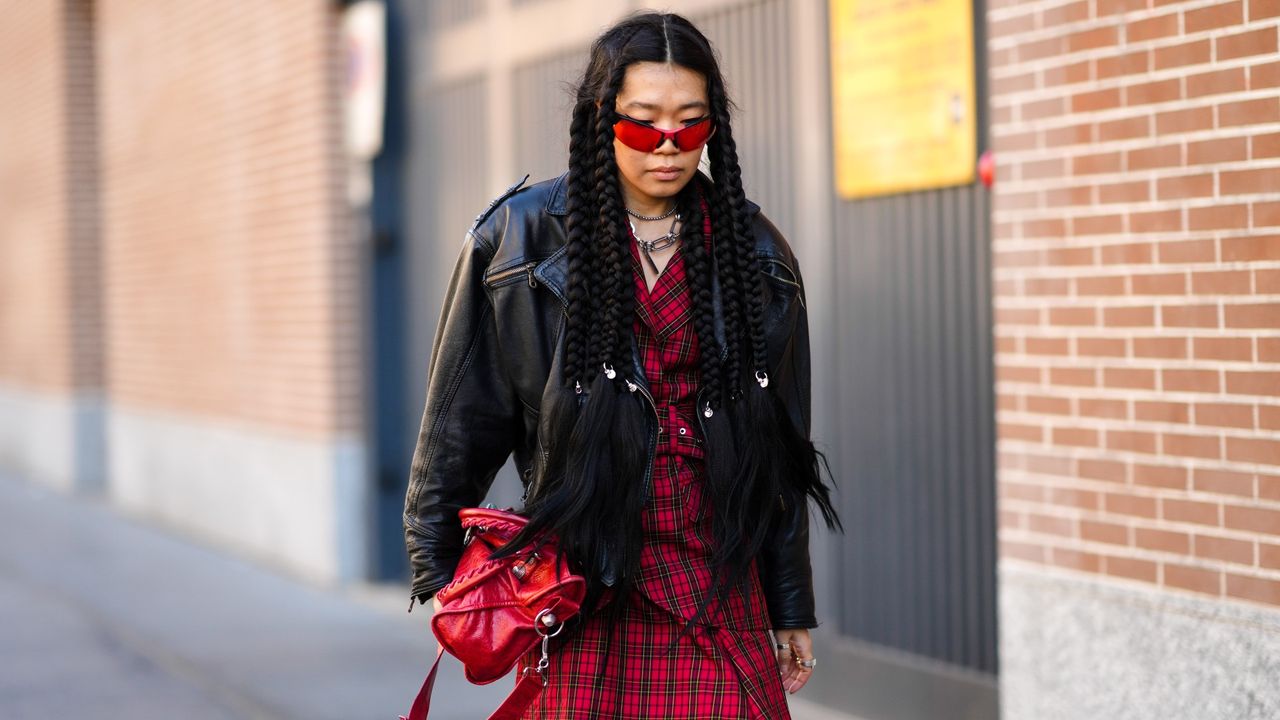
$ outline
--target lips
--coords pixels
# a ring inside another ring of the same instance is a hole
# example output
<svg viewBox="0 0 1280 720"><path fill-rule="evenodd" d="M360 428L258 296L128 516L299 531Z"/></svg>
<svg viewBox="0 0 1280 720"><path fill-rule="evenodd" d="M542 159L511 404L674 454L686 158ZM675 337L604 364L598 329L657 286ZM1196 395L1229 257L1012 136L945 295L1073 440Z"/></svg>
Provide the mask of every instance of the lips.
<svg viewBox="0 0 1280 720"><path fill-rule="evenodd" d="M672 166L654 168L649 171L653 176L660 180L664 180L669 181L678 179L683 172L681 168Z"/></svg>

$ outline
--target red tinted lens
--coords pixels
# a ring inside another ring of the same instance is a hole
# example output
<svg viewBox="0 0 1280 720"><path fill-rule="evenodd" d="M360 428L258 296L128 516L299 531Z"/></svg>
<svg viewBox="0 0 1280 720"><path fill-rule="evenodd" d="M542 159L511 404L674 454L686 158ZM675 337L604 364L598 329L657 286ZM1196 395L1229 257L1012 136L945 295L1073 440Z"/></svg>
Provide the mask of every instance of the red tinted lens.
<svg viewBox="0 0 1280 720"><path fill-rule="evenodd" d="M613 126L615 136L628 147L643 152L653 152L663 140L663 133L654 128L640 124L628 119L622 118Z"/></svg>
<svg viewBox="0 0 1280 720"><path fill-rule="evenodd" d="M700 147L705 144L711 132L712 124L709 117L694 124L681 129L674 133L676 145L682 151L689 151Z"/></svg>

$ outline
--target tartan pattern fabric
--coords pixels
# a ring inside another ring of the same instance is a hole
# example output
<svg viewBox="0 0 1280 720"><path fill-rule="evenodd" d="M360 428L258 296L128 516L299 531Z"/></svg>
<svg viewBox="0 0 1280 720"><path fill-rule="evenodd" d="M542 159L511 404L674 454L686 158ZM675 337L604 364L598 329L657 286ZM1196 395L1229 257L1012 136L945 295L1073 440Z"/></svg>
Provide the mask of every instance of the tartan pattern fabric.
<svg viewBox="0 0 1280 720"><path fill-rule="evenodd" d="M776 720L790 718L770 631L770 623L757 569L753 563L747 589L733 591L724 605L712 604L703 620L666 655L665 649L708 592L713 577L709 563L713 543L709 518L698 512L705 477L705 451L694 404L699 375L698 346L682 246L669 259L651 291L647 287L638 248L631 242L631 263L635 279L636 316L633 324L642 364L658 413L660 430L652 477L652 489L642 520L645 541L636 593L625 599L626 609L609 644L609 629L599 616L584 621L575 617L550 644L549 683L522 720L679 718L683 720ZM537 647L517 664L518 671L536 664L541 651ZM703 226L709 253L711 237L709 218Z"/></svg>

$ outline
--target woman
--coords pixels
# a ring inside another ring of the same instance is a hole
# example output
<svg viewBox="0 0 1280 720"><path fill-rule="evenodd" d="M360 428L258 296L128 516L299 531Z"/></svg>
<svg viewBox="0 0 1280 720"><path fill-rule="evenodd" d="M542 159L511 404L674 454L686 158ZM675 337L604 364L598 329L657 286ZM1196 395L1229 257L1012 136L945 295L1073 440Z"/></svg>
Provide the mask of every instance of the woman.
<svg viewBox="0 0 1280 720"><path fill-rule="evenodd" d="M512 551L544 532L555 532L565 553L589 582L584 610L554 639L547 685L525 718L788 718L784 690L798 691L815 670L809 629L816 627L808 544L808 501L814 500L829 528L839 527L809 434L809 348L803 282L789 245L744 195L724 83L709 41L689 22L675 14L641 13L623 20L597 38L578 89L570 129L570 168L561 178L507 191L476 219L455 269L433 349L427 401L406 502L405 529L414 578L412 594L424 603L451 579L463 542L456 511L479 503L512 450L521 473L528 527L505 548ZM705 147L710 157L710 179L697 170ZM537 651L522 659L519 670L537 661Z"/></svg>

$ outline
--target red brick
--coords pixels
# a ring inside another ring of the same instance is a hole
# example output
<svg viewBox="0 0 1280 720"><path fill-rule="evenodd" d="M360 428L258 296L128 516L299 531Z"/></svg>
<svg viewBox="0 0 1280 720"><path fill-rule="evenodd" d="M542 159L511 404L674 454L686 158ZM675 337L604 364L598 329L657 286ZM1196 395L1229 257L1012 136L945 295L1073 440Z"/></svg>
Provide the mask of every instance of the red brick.
<svg viewBox="0 0 1280 720"><path fill-rule="evenodd" d="M1280 260L1280 235L1253 235L1245 237L1235 237L1225 238L1221 241L1222 249L1222 260L1227 261L1251 261Z"/></svg>
<svg viewBox="0 0 1280 720"><path fill-rule="evenodd" d="M1142 421L1172 423L1188 423L1190 419L1190 407L1188 403L1180 402L1154 401L1134 401L1134 418Z"/></svg>
<svg viewBox="0 0 1280 720"><path fill-rule="evenodd" d="M1108 151L1100 153L1079 155L1072 158L1071 171L1073 175L1082 176L1093 174L1118 172L1122 170L1122 154L1116 151ZM1116 219L1120 216L1114 215L1105 217Z"/></svg>
<svg viewBox="0 0 1280 720"><path fill-rule="evenodd" d="M1064 307L1049 307L1048 324L1055 326L1089 326L1097 324L1097 311L1091 307L1068 306Z"/></svg>
<svg viewBox="0 0 1280 720"><path fill-rule="evenodd" d="M1097 385L1096 370L1089 368L1053 367L1049 369L1049 385L1092 386Z"/></svg>
<svg viewBox="0 0 1280 720"><path fill-rule="evenodd" d="M1133 468L1134 485L1156 487L1168 489L1185 490L1187 486L1187 470L1179 466L1162 466L1139 464L1135 464Z"/></svg>
<svg viewBox="0 0 1280 720"><path fill-rule="evenodd" d="M1097 186L1099 204L1141 203L1150 199L1150 183L1144 180L1113 183L1104 183ZM1160 216L1170 215L1179 216L1178 210L1149 213ZM1134 218L1142 213L1132 213L1130 221L1130 229L1136 231ZM1175 227L1179 224L1175 221Z"/></svg>
<svg viewBox="0 0 1280 720"><path fill-rule="evenodd" d="M1104 277L1079 277L1074 279L1076 294L1081 296L1098 295L1120 295L1126 293L1126 276L1106 276Z"/></svg>
<svg viewBox="0 0 1280 720"><path fill-rule="evenodd" d="M1103 111L1113 109L1121 105L1120 88L1103 88L1095 90L1090 90L1073 94L1070 98L1069 111L1075 113L1085 113Z"/></svg>
<svg viewBox="0 0 1280 720"><path fill-rule="evenodd" d="M1211 595L1219 595L1222 573L1218 571L1172 563L1163 563L1163 576L1165 585Z"/></svg>
<svg viewBox="0 0 1280 720"><path fill-rule="evenodd" d="M1077 471L1082 478L1104 481L1124 483L1127 474L1126 467L1124 463L1114 461L1090 459L1085 458L1078 461ZM1280 491L1280 483L1277 483L1277 490Z"/></svg>
<svg viewBox="0 0 1280 720"><path fill-rule="evenodd" d="M1125 357L1127 353L1124 339L1115 338L1079 337L1076 341L1076 353L1082 356Z"/></svg>
<svg viewBox="0 0 1280 720"><path fill-rule="evenodd" d="M1013 541L1002 538L999 542L1001 558L1015 558L1040 563L1047 563L1045 547L1037 544Z"/></svg>
<svg viewBox="0 0 1280 720"><path fill-rule="evenodd" d="M1162 37L1170 37L1178 35L1178 13L1168 13L1152 18L1136 18L1125 24L1125 42L1145 42L1151 40L1158 40Z"/></svg>
<svg viewBox="0 0 1280 720"><path fill-rule="evenodd" d="M1027 513L1027 526L1030 531L1045 534L1050 534L1070 537L1075 535L1076 521L1070 518L1034 513Z"/></svg>
<svg viewBox="0 0 1280 720"><path fill-rule="evenodd" d="M1237 67L1189 75L1185 78L1187 86L1187 98L1197 98L1217 94L1241 92L1247 89L1247 84L1244 69Z"/></svg>
<svg viewBox="0 0 1280 720"><path fill-rule="evenodd" d="M1124 244L1107 245L1102 247L1100 261L1104 264L1138 264L1151 262L1153 258L1153 252L1152 245L1148 243L1128 243Z"/></svg>
<svg viewBox="0 0 1280 720"><path fill-rule="evenodd" d="M1271 605L1280 605L1280 580L1271 579L1234 573L1227 573L1226 578L1226 594L1229 596Z"/></svg>
<svg viewBox="0 0 1280 720"><path fill-rule="evenodd" d="M1254 428L1254 409L1252 405L1228 403L1215 403L1203 402L1194 404L1195 420L1196 425L1250 429Z"/></svg>
<svg viewBox="0 0 1280 720"><path fill-rule="evenodd" d="M1251 22L1280 16L1280 3L1276 0L1248 0L1248 18Z"/></svg>
<svg viewBox="0 0 1280 720"><path fill-rule="evenodd" d="M1204 230L1221 230L1242 229L1248 227L1249 208L1244 204L1214 204L1202 207L1192 207L1188 209L1187 228L1193 231Z"/></svg>
<svg viewBox="0 0 1280 720"><path fill-rule="evenodd" d="M1202 468L1195 468L1193 475L1193 486L1195 491L1234 495L1248 498L1253 496L1253 476L1248 473Z"/></svg>
<svg viewBox="0 0 1280 720"><path fill-rule="evenodd" d="M1151 528L1135 528L1135 545L1141 548L1154 551L1185 555L1190 553L1190 537L1187 533Z"/></svg>
<svg viewBox="0 0 1280 720"><path fill-rule="evenodd" d="M1206 107L1192 107L1165 111L1156 113L1155 118L1157 135L1167 136L1179 133L1194 132L1213 129L1213 109Z"/></svg>
<svg viewBox="0 0 1280 720"><path fill-rule="evenodd" d="M1169 337L1158 336L1154 337L1133 337L1133 352L1135 357L1143 357L1177 359L1187 357L1188 338L1182 337Z"/></svg>
<svg viewBox="0 0 1280 720"><path fill-rule="evenodd" d="M1203 39L1181 44L1154 48L1152 62L1154 70L1163 70L1190 65L1196 65L1208 63L1212 58L1212 50L1209 40Z"/></svg>
<svg viewBox="0 0 1280 720"><path fill-rule="evenodd" d="M1212 526L1220 526L1219 513L1219 506L1215 503L1211 503L1193 500L1185 500L1174 498L1161 498L1160 502L1162 518L1169 521L1191 523Z"/></svg>
<svg viewBox="0 0 1280 720"><path fill-rule="evenodd" d="M1161 387L1164 391L1218 393L1221 387L1220 380L1220 372L1216 370L1178 369L1162 369L1161 374Z"/></svg>
<svg viewBox="0 0 1280 720"><path fill-rule="evenodd" d="M1213 240L1192 240L1188 241L1167 241L1159 243L1159 262L1164 263L1196 263L1213 262L1216 258L1216 248Z"/></svg>
<svg viewBox="0 0 1280 720"><path fill-rule="evenodd" d="M1196 9L1190 9L1184 12L1184 21L1183 32L1190 34L1242 24L1244 13L1243 3L1239 0L1232 1Z"/></svg>
<svg viewBox="0 0 1280 720"><path fill-rule="evenodd" d="M1150 497L1118 493L1105 493L1104 498L1104 506L1107 512L1149 518L1155 518L1157 514L1157 499Z"/></svg>
<svg viewBox="0 0 1280 720"><path fill-rule="evenodd" d="M1078 402L1080 416L1116 419L1128 419L1128 402L1121 400L1098 398L1080 398Z"/></svg>
<svg viewBox="0 0 1280 720"><path fill-rule="evenodd" d="M1101 558L1098 554L1058 547L1050 547L1050 562L1054 565L1062 567L1090 572L1099 572L1101 564Z"/></svg>
<svg viewBox="0 0 1280 720"><path fill-rule="evenodd" d="M1055 487L1049 489L1049 502L1055 505L1090 510L1097 510L1100 506L1100 497L1097 492L1070 487Z"/></svg>
<svg viewBox="0 0 1280 720"><path fill-rule="evenodd" d="M1223 35L1215 38L1215 57L1218 62L1237 58L1270 53L1274 54L1277 50L1277 28L1272 26L1228 35Z"/></svg>
<svg viewBox="0 0 1280 720"><path fill-rule="evenodd" d="M1225 327L1273 329L1280 329L1280 303L1232 304L1223 305Z"/></svg>
<svg viewBox="0 0 1280 720"><path fill-rule="evenodd" d="M1034 355L1063 356L1070 354L1070 342L1068 338L1038 337L1026 337L1025 342L1025 353Z"/></svg>
<svg viewBox="0 0 1280 720"><path fill-rule="evenodd" d="M1164 295L1175 294L1180 295L1186 293L1186 273L1177 273L1145 274L1136 274L1131 277L1132 293L1140 295Z"/></svg>
<svg viewBox="0 0 1280 720"><path fill-rule="evenodd" d="M1173 433L1161 433L1161 448L1165 454L1181 457L1193 457L1205 459L1218 459L1222 457L1222 443L1216 435Z"/></svg>
<svg viewBox="0 0 1280 720"><path fill-rule="evenodd" d="M1230 529L1275 535L1280 535L1280 510L1268 508L1226 504L1224 508L1225 526Z"/></svg>
<svg viewBox="0 0 1280 720"><path fill-rule="evenodd" d="M1155 389L1155 371L1150 369L1126 367L1105 367L1103 371L1103 385L1112 388Z"/></svg>
<svg viewBox="0 0 1280 720"><path fill-rule="evenodd" d="M1211 328L1219 326L1219 309L1217 304L1204 304L1200 305L1166 305L1160 307L1160 324L1165 327L1207 327Z"/></svg>
<svg viewBox="0 0 1280 720"><path fill-rule="evenodd" d="M1257 359L1262 362L1280 362L1280 337L1272 338L1258 338L1257 343Z"/></svg>
<svg viewBox="0 0 1280 720"><path fill-rule="evenodd" d="M1158 573L1158 565L1154 562L1141 559L1119 556L1105 555L1104 560L1104 572L1108 575L1154 583L1157 579Z"/></svg>
<svg viewBox="0 0 1280 720"><path fill-rule="evenodd" d="M1221 163L1243 161L1249 159L1249 138L1241 137L1230 138L1210 139L1195 141L1188 141L1187 146L1187 165L1213 165ZM1252 142L1258 142L1256 136Z"/></svg>
<svg viewBox="0 0 1280 720"><path fill-rule="evenodd" d="M1254 561L1254 542L1209 535L1195 534L1193 538L1195 556L1240 564L1252 565Z"/></svg>
<svg viewBox="0 0 1280 720"><path fill-rule="evenodd" d="M1234 394L1253 395L1280 396L1280 372L1262 371L1253 372L1225 370L1226 392Z"/></svg>
<svg viewBox="0 0 1280 720"><path fill-rule="evenodd" d="M1257 476L1258 488L1258 497L1267 500L1275 500L1280 501L1280 476L1263 474Z"/></svg>
<svg viewBox="0 0 1280 720"><path fill-rule="evenodd" d="M1268 169L1256 169L1224 170L1219 173L1219 194L1226 195L1264 193L1275 193L1280 192L1280 180L1275 168ZM1274 106L1280 109L1280 102Z"/></svg>
<svg viewBox="0 0 1280 720"><path fill-rule="evenodd" d="M1244 270L1231 270L1227 271L1200 271L1191 273L1192 283L1192 292L1198 294L1249 294L1251 290L1250 273Z"/></svg>
<svg viewBox="0 0 1280 720"><path fill-rule="evenodd" d="M1099 443L1098 431L1092 429L1069 427L1053 427L1051 431L1050 443L1058 445L1081 447L1097 447Z"/></svg>
<svg viewBox="0 0 1280 720"><path fill-rule="evenodd" d="M1280 545L1276 545L1265 543L1259 543L1258 547L1259 551L1259 565L1264 568L1273 569L1280 569Z"/></svg>
<svg viewBox="0 0 1280 720"><path fill-rule="evenodd" d="M1257 463L1271 465L1280 465L1280 440L1273 435L1269 437L1237 437L1229 436L1225 437L1226 449L1226 459L1235 462Z"/></svg>
<svg viewBox="0 0 1280 720"><path fill-rule="evenodd" d="M1182 162L1182 149L1180 144L1168 144L1149 148L1141 148L1125 151L1125 157L1126 167L1131 171L1138 171L1180 166ZM1146 120L1148 131L1141 136L1151 135L1150 120Z"/></svg>
<svg viewBox="0 0 1280 720"><path fill-rule="evenodd" d="M1089 520L1080 520L1080 530L1082 539L1095 542L1123 545L1129 545L1127 528L1123 525L1105 522Z"/></svg>
<svg viewBox="0 0 1280 720"><path fill-rule="evenodd" d="M1097 141L1106 142L1120 140L1130 140L1150 137L1152 133L1153 121L1151 117L1146 115L1140 115L1112 120L1102 121L1097 124ZM1080 141L1081 144L1095 141L1093 137ZM1145 187L1146 182L1131 184L1140 184ZM1130 162L1128 167L1132 168L1134 163Z"/></svg>
<svg viewBox="0 0 1280 720"><path fill-rule="evenodd" d="M1249 338L1197 337L1193 339L1193 355L1196 360L1204 360L1252 361L1253 357L1252 342Z"/></svg>
<svg viewBox="0 0 1280 720"><path fill-rule="evenodd" d="M1106 449L1143 453L1155 453L1157 446L1156 434L1152 433L1139 431L1107 430L1105 434Z"/></svg>
<svg viewBox="0 0 1280 720"><path fill-rule="evenodd" d="M1103 308L1102 325L1109 327L1132 327L1136 326L1147 327L1153 326L1155 321L1155 308L1151 306L1120 306Z"/></svg>

